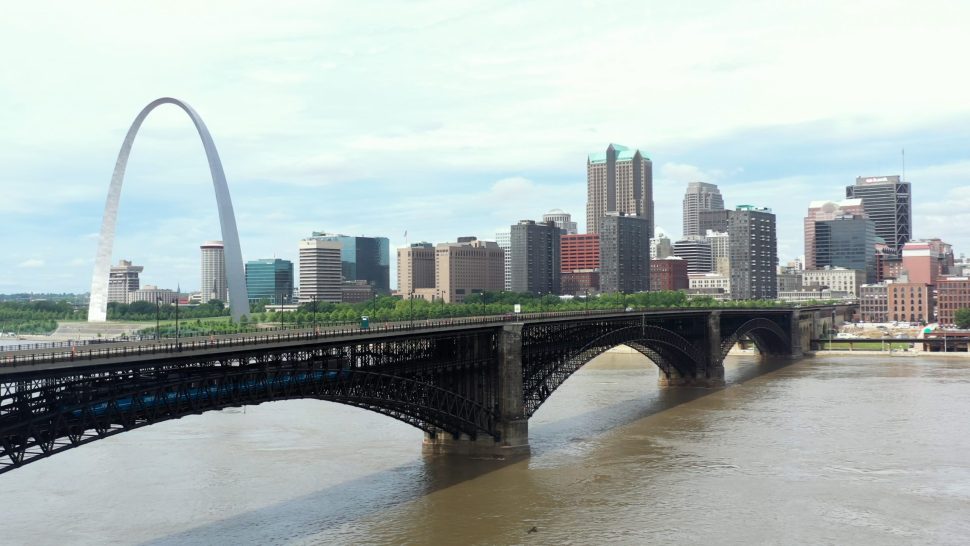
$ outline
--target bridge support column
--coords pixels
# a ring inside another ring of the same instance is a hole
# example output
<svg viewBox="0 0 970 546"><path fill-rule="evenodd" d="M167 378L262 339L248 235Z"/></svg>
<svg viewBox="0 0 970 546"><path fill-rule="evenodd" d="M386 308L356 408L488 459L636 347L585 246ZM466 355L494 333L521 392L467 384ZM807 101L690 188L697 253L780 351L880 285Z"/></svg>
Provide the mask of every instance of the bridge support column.
<svg viewBox="0 0 970 546"><path fill-rule="evenodd" d="M708 315L704 331L698 342L701 346L703 359L693 371L693 374L683 374L672 366L666 373L661 373L658 382L661 387L699 387L710 388L724 386L724 370L720 355L721 351L720 312L715 310Z"/></svg>
<svg viewBox="0 0 970 546"><path fill-rule="evenodd" d="M804 350L802 344L802 335L801 328L800 311L796 309L791 312L789 326L791 351L789 356L794 359L800 358L804 356Z"/></svg>
<svg viewBox="0 0 970 546"><path fill-rule="evenodd" d="M524 413L522 374L522 323L504 325L500 335L497 362L497 411L494 436L481 435L474 439L462 434L458 439L444 432L426 435L423 446L423 453L437 455L461 455L475 457L500 458L529 455L530 451L528 439L528 419Z"/></svg>

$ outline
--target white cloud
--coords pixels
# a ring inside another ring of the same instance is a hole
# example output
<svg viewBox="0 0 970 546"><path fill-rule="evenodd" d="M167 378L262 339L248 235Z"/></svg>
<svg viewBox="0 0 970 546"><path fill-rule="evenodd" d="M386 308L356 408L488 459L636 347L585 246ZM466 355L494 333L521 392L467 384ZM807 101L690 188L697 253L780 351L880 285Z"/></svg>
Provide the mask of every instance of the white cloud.
<svg viewBox="0 0 970 546"><path fill-rule="evenodd" d="M45 264L44 260L33 258L21 262L16 265L20 268L31 269L35 269L43 267Z"/></svg>

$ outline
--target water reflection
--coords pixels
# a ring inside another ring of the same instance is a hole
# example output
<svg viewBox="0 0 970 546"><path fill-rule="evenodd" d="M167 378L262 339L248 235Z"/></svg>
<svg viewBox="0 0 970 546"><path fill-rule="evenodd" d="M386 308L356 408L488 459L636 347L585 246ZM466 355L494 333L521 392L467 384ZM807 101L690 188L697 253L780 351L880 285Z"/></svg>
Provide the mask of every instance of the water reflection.
<svg viewBox="0 0 970 546"><path fill-rule="evenodd" d="M970 410L970 361L842 357L760 363L755 357L729 358L726 389L658 389L655 368L639 356L610 354L573 375L536 414L529 426L533 457L518 461L425 459L420 454L421 433L401 423L357 409L313 401L293 401L191 417L125 434L39 462L0 477L4 497L19 499L7 508L4 535L14 543L92 543L145 541L155 544L319 543L713 543L837 542L842 543L957 543L970 532L964 513L970 505L970 467L963 456L970 447L970 429L959 416ZM48 526L49 513L57 513L64 525Z"/></svg>

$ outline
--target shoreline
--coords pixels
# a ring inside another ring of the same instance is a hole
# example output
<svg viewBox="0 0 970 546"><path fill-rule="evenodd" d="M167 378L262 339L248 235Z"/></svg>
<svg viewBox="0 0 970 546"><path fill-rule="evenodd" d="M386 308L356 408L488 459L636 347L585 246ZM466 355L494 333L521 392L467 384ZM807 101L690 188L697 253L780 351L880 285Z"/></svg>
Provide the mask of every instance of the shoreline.
<svg viewBox="0 0 970 546"><path fill-rule="evenodd" d="M891 351L857 350L850 351L848 350L821 350L819 351L805 351L805 356L819 357L824 356L877 356L897 358L924 357L935 357L965 359L970 358L970 352L964 351L937 352L923 351Z"/></svg>

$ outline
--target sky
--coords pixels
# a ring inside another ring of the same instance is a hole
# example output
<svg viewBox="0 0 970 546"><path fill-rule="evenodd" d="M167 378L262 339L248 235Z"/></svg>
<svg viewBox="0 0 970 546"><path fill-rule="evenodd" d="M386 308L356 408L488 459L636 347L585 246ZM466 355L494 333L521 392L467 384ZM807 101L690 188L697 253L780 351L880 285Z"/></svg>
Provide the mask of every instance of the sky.
<svg viewBox="0 0 970 546"><path fill-rule="evenodd" d="M0 24L0 216L0 292L88 292L105 198L121 142L137 112L158 96L178 97L196 108L214 137L228 180L245 260L278 257L296 261L298 241L314 231L389 237L392 249L415 241L444 242L469 234L493 241L495 232L521 219L538 219L551 208L565 209L585 229L586 155L615 142L640 149L653 159L656 226L676 238L681 233L681 200L688 181L716 182L729 208L741 204L769 207L777 214L780 262L803 255L802 220L810 200L840 200L856 176L903 174L913 185L914 237L943 237L959 253L970 252L970 105L967 99L970 3L954 1L845 1L623 2L192 2L21 2L6 6ZM198 289L201 242L221 238L214 195L202 146L188 117L168 104L149 115L134 144L123 188L112 263L125 258L145 267L141 284Z"/></svg>

